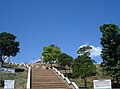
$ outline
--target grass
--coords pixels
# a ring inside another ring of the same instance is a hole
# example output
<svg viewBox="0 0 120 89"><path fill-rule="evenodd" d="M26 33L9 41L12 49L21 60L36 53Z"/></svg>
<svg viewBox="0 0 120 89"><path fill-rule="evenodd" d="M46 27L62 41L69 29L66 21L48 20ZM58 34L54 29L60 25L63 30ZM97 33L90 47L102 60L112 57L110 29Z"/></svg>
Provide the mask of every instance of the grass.
<svg viewBox="0 0 120 89"><path fill-rule="evenodd" d="M26 89L27 79L27 70L18 68L16 65L14 65L4 64L4 68L5 66L8 67L17 68L17 72L13 73L2 73L2 81L7 80L15 80L15 89ZM3 84L2 88L4 86ZM19 72L19 70L20 70L20 71ZM22 71L21 72L21 70L22 70Z"/></svg>

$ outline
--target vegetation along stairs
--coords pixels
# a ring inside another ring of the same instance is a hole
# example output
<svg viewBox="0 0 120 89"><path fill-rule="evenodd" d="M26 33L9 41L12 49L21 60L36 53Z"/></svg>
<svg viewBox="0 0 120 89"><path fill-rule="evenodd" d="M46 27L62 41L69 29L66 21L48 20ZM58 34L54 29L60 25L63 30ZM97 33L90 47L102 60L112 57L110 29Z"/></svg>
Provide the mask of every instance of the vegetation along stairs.
<svg viewBox="0 0 120 89"><path fill-rule="evenodd" d="M41 67L39 68L32 67L31 78L31 88L34 89L74 89L66 83L60 76L51 69L42 69Z"/></svg>

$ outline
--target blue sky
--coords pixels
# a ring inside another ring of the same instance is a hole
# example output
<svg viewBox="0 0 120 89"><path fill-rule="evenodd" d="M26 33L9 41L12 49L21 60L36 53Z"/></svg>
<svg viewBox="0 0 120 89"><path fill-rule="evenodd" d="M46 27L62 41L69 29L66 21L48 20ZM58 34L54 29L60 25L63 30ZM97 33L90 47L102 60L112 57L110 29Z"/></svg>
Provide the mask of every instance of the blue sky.
<svg viewBox="0 0 120 89"><path fill-rule="evenodd" d="M97 48L101 47L100 42L101 32L100 34L99 27L103 24L108 23L112 23L117 25L120 26L120 0L0 0L0 32L9 32L17 36L17 41L21 42L20 43L20 53L15 57L11 60L18 63L22 62L29 63L39 58L40 57L44 46L49 46L50 44L54 44L61 48L62 52L64 52L70 55L75 58L77 57L76 50L82 45L91 45L95 48L97 49ZM98 55L92 58L98 62L98 63L101 62L101 58Z"/></svg>

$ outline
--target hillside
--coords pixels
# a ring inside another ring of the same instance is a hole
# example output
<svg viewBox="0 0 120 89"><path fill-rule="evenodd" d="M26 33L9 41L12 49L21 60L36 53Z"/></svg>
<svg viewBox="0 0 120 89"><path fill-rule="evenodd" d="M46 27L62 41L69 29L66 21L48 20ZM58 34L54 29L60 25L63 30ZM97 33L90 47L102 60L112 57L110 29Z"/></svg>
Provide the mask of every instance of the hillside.
<svg viewBox="0 0 120 89"><path fill-rule="evenodd" d="M5 64L7 63L3 64L3 67L11 68L15 68L15 73L2 73L2 89L4 86L4 80L15 80L15 89L26 89L27 73L27 69L23 68L21 68L17 65L13 64Z"/></svg>

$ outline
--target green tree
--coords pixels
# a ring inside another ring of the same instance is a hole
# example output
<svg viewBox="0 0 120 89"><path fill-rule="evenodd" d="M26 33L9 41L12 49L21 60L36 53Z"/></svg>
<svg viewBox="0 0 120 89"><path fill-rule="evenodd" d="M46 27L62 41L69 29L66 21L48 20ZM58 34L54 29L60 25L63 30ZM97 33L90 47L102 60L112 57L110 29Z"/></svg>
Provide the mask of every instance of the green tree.
<svg viewBox="0 0 120 89"><path fill-rule="evenodd" d="M107 72L106 73L114 78L116 78L117 83L120 88L119 80L118 80L119 78L117 77L120 77L120 31L119 27L114 24L105 24L101 26L100 25L100 30L102 34L101 40L101 44L103 48L102 47L102 52L101 56L103 60L103 63L102 61L101 65L103 69L103 71Z"/></svg>
<svg viewBox="0 0 120 89"><path fill-rule="evenodd" d="M13 57L17 55L17 52L18 54L20 49L19 46L19 42L16 41L16 36L10 33L5 32L1 32L3 33L0 33L0 54L2 58L1 59L3 60L0 60L4 62L5 61L7 57L13 56Z"/></svg>
<svg viewBox="0 0 120 89"><path fill-rule="evenodd" d="M53 64L54 60L55 62L58 56L61 52L60 48L56 46L53 44L52 45L44 47L43 48L42 57L43 55L43 62L48 63L48 61L51 65L52 68L52 62Z"/></svg>
<svg viewBox="0 0 120 89"><path fill-rule="evenodd" d="M79 58L76 58L73 62L73 66L72 67L73 75L72 73L73 78L79 78L80 76L80 64L78 60L77 59Z"/></svg>
<svg viewBox="0 0 120 89"><path fill-rule="evenodd" d="M65 70L66 73L66 66L70 67L69 68L69 72L70 72L70 68L71 68L73 62L73 58L69 55L65 53L62 53L58 55L58 60L57 60L59 65L63 67Z"/></svg>
<svg viewBox="0 0 120 89"><path fill-rule="evenodd" d="M84 86L87 87L87 79L85 78L92 76L96 74L96 66L94 64L95 61L91 59L90 54L90 50L91 52L92 47L88 46L84 46L80 48L79 49L77 52L79 56L78 56L74 62L73 69L73 76L75 77L79 77L80 76L83 80L84 78Z"/></svg>
<svg viewBox="0 0 120 89"><path fill-rule="evenodd" d="M19 51L19 42L16 41L16 36L15 36L12 34L6 32L2 32L1 34L0 32L0 87L1 85L1 68L2 64L6 59L7 58L11 56L14 56L12 57L16 56Z"/></svg>

